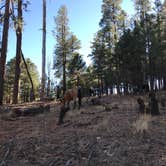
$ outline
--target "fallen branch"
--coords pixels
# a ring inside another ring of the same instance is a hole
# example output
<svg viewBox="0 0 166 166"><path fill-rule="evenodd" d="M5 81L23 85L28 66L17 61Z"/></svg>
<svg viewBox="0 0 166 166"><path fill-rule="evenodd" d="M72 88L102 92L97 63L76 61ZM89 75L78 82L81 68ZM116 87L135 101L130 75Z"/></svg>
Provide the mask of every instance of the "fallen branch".
<svg viewBox="0 0 166 166"><path fill-rule="evenodd" d="M9 142L11 143L8 144L7 150L0 164L0 166L5 166L6 165L6 161L8 158L11 152L13 144L13 140Z"/></svg>
<svg viewBox="0 0 166 166"><path fill-rule="evenodd" d="M65 166L69 166L71 163L73 159L72 157L71 159L70 159L66 162Z"/></svg>

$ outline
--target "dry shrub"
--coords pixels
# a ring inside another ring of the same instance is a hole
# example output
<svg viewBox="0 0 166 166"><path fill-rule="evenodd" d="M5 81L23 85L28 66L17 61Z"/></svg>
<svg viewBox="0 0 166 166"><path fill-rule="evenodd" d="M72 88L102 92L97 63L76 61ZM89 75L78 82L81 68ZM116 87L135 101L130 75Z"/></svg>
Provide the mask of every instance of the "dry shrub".
<svg viewBox="0 0 166 166"><path fill-rule="evenodd" d="M98 132L96 133L100 132L103 133L101 132L108 133L110 135L111 132L110 127L110 117L106 117L108 118L105 118L99 123L98 124L93 126L93 130L91 130L95 133Z"/></svg>
<svg viewBox="0 0 166 166"><path fill-rule="evenodd" d="M70 118L74 116L80 115L81 111L77 109L73 109L75 110L70 110L67 112L67 116L71 117Z"/></svg>
<svg viewBox="0 0 166 166"><path fill-rule="evenodd" d="M140 116L139 117L133 125L136 130L136 132L141 132L142 134L143 131L147 131L149 126L149 123L152 119L151 115L145 114L144 114Z"/></svg>

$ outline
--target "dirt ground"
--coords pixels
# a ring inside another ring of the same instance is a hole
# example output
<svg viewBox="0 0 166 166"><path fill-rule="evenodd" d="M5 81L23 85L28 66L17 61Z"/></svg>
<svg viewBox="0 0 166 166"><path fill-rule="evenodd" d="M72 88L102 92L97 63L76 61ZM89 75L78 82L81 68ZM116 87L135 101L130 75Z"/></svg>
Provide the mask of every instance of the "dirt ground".
<svg viewBox="0 0 166 166"><path fill-rule="evenodd" d="M166 166L166 108L160 106L160 115L155 117L138 115L137 108L136 96L120 96L111 96L107 97L103 97L100 102L103 105L93 105L85 100L81 109L70 110L67 114L62 125L57 125L59 112L59 106L55 104L51 104L51 110L35 116L23 116L7 119L1 118L5 115L0 113L0 166Z"/></svg>

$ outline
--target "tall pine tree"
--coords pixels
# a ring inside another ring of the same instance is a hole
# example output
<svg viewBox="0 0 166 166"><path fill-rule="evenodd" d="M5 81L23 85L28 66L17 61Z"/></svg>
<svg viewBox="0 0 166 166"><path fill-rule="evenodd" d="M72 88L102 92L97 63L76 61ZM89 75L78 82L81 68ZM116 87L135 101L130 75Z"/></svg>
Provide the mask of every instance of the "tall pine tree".
<svg viewBox="0 0 166 166"><path fill-rule="evenodd" d="M4 19L3 28L2 43L1 51L0 60L0 105L4 104L3 103L4 87L4 78L5 70L7 51L8 42L8 38L9 22L9 12L10 4L10 0L6 0L5 3L5 10Z"/></svg>

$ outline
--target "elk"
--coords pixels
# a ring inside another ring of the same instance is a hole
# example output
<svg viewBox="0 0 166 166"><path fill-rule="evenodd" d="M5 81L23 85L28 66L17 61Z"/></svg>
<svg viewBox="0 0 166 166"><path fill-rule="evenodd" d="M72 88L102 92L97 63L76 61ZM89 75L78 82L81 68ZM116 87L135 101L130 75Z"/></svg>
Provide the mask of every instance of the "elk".
<svg viewBox="0 0 166 166"><path fill-rule="evenodd" d="M63 123L63 120L66 114L66 112L70 110L70 102L73 101L74 101L74 105L73 109L75 109L76 105L76 100L78 96L78 104L80 109L81 103L81 96L82 98L81 93L81 89L79 86L77 90L77 88L73 88L66 91L62 100L62 106L60 108L60 112L58 124L59 125ZM67 107L66 105L67 103Z"/></svg>
<svg viewBox="0 0 166 166"><path fill-rule="evenodd" d="M70 102L73 101L74 101L74 105L73 108L74 110L76 106L77 96L78 98L78 109L79 107L80 109L82 96L81 91L81 87L79 86L77 87L75 87L71 89L66 90L66 91L62 100L62 104L65 106L67 102L67 107L71 108L70 107Z"/></svg>

